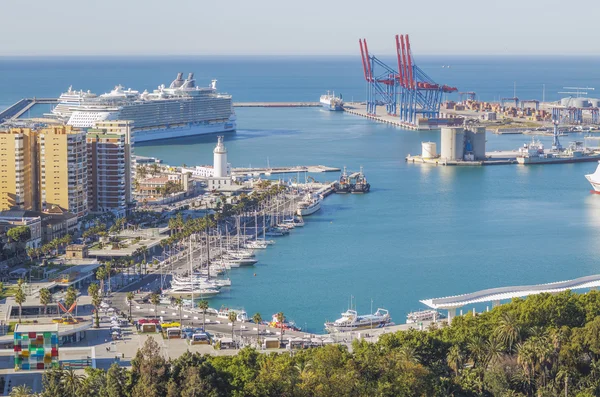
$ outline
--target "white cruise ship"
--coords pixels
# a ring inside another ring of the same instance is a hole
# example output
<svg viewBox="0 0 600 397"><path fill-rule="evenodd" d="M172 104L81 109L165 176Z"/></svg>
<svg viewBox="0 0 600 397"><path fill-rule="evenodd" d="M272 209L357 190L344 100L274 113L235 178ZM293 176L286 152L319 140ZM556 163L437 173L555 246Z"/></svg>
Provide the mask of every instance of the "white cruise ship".
<svg viewBox="0 0 600 397"><path fill-rule="evenodd" d="M151 92L141 92L117 86L111 92L97 96L89 92L75 91L70 90L60 96L60 103L51 111L54 115L68 124L80 128L93 128L96 122L108 120L130 120L134 122L135 143L205 134L235 131L236 121L231 96L217 93L215 80L207 87L198 87L192 72L184 81L182 73L178 73L177 78L166 88L163 84Z"/></svg>

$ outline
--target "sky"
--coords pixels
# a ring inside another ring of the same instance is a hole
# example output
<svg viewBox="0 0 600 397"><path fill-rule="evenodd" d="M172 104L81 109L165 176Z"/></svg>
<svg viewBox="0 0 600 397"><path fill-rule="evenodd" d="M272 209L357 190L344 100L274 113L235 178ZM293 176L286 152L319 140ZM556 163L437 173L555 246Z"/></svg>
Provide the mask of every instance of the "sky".
<svg viewBox="0 0 600 397"><path fill-rule="evenodd" d="M132 0L0 0L0 56L127 55L355 55L358 50L358 38L367 38L371 53L394 52L394 34L410 33L413 52L421 54L492 55L518 54L537 55L599 55L600 47L597 19L600 14L600 0L579 0L575 2L551 0L411 0Z"/></svg>

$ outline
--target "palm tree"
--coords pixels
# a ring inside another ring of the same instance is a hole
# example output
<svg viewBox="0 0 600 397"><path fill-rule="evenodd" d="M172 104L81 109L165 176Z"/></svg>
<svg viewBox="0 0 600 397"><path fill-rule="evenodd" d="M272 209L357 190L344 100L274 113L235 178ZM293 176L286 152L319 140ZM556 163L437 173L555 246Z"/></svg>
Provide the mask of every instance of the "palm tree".
<svg viewBox="0 0 600 397"><path fill-rule="evenodd" d="M9 395L11 397L28 397L32 395L32 390L26 385L18 385L20 386L13 387L12 390Z"/></svg>
<svg viewBox="0 0 600 397"><path fill-rule="evenodd" d="M26 300L26 296L21 286L18 286L15 296L15 301L19 306L19 323L21 323L22 313L22 305Z"/></svg>
<svg viewBox="0 0 600 397"><path fill-rule="evenodd" d="M52 295L49 290L48 288L43 288L39 290L39 296L40 302L44 307L44 315L47 315L47 305L51 303L52 301Z"/></svg>
<svg viewBox="0 0 600 397"><path fill-rule="evenodd" d="M276 317L281 330L280 333L280 346L281 346L283 342L284 326L285 317L283 312L278 312L280 313L277 313Z"/></svg>
<svg viewBox="0 0 600 397"><path fill-rule="evenodd" d="M65 371L61 380L61 383L63 383L64 388L71 397L78 397L78 389L82 382L85 377L84 375L78 375L73 369L69 369Z"/></svg>
<svg viewBox="0 0 600 397"><path fill-rule="evenodd" d="M261 313L255 313L252 318L254 322L257 326L257 346L260 346L260 323L262 322L262 318L260 314Z"/></svg>
<svg viewBox="0 0 600 397"><path fill-rule="evenodd" d="M231 326L232 332L232 339L233 341L234 333L234 329L235 323L237 319L237 313L234 311L230 311L228 314L228 318L231 322L232 328Z"/></svg>
<svg viewBox="0 0 600 397"><path fill-rule="evenodd" d="M500 319L499 324L495 331L495 337L506 346L509 353L511 353L515 344L521 342L522 332L522 328L519 324L515 315L511 312L503 313Z"/></svg>
<svg viewBox="0 0 600 397"><path fill-rule="evenodd" d="M206 312L209 307L209 305L208 301L204 300L201 300L198 305L198 308L202 311L203 315L203 331L205 331L205 320Z"/></svg>
<svg viewBox="0 0 600 397"><path fill-rule="evenodd" d="M104 280L106 277L106 271L104 267L99 267L96 272L96 279L100 281L100 295L103 296L104 294Z"/></svg>
<svg viewBox="0 0 600 397"><path fill-rule="evenodd" d="M155 294L152 294L150 298L150 302L154 305L155 309L155 319L157 316L157 307L160 302L160 298L158 294L154 293Z"/></svg>
<svg viewBox="0 0 600 397"><path fill-rule="evenodd" d="M99 307L101 303L101 298L99 292L99 287L97 283L93 283L89 285L88 290L88 295L91 297L92 303L95 309L95 316L96 328L99 328L100 323L99 314Z"/></svg>
<svg viewBox="0 0 600 397"><path fill-rule="evenodd" d="M179 312L180 326L181 329L182 325L182 315L183 299L180 297L179 297L175 299L175 304L178 308Z"/></svg>
<svg viewBox="0 0 600 397"><path fill-rule="evenodd" d="M465 357L462 351L458 345L454 345L448 350L447 360L448 366L455 372L456 376L460 376L460 371L464 365L464 361Z"/></svg>
<svg viewBox="0 0 600 397"><path fill-rule="evenodd" d="M132 304L135 297L135 294L131 291L126 294L126 299L128 303L129 307L129 316L131 322L132 314Z"/></svg>

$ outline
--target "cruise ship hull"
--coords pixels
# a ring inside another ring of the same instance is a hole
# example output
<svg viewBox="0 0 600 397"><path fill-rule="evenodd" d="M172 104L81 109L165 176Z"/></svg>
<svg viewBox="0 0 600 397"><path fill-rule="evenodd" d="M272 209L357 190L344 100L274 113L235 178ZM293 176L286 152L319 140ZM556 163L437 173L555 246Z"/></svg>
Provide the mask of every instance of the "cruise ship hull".
<svg viewBox="0 0 600 397"><path fill-rule="evenodd" d="M318 201L312 205L305 208L298 208L297 211L297 215L302 216L308 216L312 214L313 214L321 209L321 201Z"/></svg>
<svg viewBox="0 0 600 397"><path fill-rule="evenodd" d="M200 124L191 124L184 126L173 127L156 129L134 130L134 138L136 143L163 140L186 137L235 131L236 127L236 123L232 121L222 123Z"/></svg>

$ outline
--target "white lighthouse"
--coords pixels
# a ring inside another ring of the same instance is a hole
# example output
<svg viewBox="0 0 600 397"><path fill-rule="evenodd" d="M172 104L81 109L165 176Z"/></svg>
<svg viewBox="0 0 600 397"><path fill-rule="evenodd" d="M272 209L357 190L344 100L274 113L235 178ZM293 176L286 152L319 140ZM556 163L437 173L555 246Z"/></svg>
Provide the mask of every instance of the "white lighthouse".
<svg viewBox="0 0 600 397"><path fill-rule="evenodd" d="M214 154L214 161L213 168L214 166L214 171L213 178L228 178L227 155L227 151L223 143L223 136L218 136L218 142L213 152Z"/></svg>

